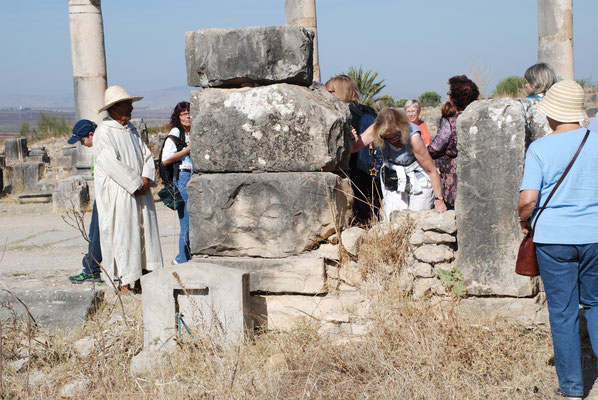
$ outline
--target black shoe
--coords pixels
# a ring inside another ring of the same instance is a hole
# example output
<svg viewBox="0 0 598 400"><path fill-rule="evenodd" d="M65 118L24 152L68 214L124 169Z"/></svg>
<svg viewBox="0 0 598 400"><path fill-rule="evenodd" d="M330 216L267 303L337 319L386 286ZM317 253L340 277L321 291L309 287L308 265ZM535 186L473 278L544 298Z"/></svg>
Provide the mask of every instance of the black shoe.
<svg viewBox="0 0 598 400"><path fill-rule="evenodd" d="M75 276L70 276L69 279L70 282L76 284L81 284L87 282L92 282L99 283L103 282L99 276L95 276L91 274L86 274L82 272L82 273L79 274Z"/></svg>

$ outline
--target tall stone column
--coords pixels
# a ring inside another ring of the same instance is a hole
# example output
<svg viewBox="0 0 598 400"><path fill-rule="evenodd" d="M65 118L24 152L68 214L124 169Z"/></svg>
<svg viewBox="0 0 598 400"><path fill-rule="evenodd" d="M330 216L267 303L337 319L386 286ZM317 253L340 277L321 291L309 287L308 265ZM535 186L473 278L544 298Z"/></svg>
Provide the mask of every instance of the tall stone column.
<svg viewBox="0 0 598 400"><path fill-rule="evenodd" d="M538 32L539 36L538 49L538 61L548 63L553 66L558 76L564 79L574 80L573 28L572 0L538 0Z"/></svg>
<svg viewBox="0 0 598 400"><path fill-rule="evenodd" d="M107 83L106 64L103 29L103 21L101 11L101 0L69 0L69 14L71 38L71 48L74 86L76 119L89 119L98 123L106 116L106 112L98 114L98 109L102 107ZM92 150L77 143L75 170L74 174L90 176L90 170Z"/></svg>
<svg viewBox="0 0 598 400"><path fill-rule="evenodd" d="M316 10L316 5L315 0L285 0L285 6L287 25L298 25L313 30L314 34L313 47L313 80L319 82L321 79L319 61Z"/></svg>

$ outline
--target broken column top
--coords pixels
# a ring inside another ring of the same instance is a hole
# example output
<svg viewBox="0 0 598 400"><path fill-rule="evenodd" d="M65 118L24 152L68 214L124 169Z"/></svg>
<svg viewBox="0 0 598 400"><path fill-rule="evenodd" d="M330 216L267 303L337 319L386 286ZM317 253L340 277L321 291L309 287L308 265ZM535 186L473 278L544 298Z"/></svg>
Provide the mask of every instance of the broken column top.
<svg viewBox="0 0 598 400"><path fill-rule="evenodd" d="M277 83L287 83L308 86L313 82L313 32L299 26L259 26L246 28L210 28L186 33L186 60L188 85L198 87L236 87L262 85Z"/></svg>

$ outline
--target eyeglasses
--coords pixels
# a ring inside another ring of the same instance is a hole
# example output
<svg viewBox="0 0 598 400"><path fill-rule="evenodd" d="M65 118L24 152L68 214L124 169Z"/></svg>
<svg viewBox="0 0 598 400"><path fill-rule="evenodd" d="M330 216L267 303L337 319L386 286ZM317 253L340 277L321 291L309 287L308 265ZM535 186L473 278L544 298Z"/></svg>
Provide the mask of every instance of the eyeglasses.
<svg viewBox="0 0 598 400"><path fill-rule="evenodd" d="M401 138L401 136L399 133L398 135L391 137L383 137L381 138L385 141L391 141L396 140Z"/></svg>

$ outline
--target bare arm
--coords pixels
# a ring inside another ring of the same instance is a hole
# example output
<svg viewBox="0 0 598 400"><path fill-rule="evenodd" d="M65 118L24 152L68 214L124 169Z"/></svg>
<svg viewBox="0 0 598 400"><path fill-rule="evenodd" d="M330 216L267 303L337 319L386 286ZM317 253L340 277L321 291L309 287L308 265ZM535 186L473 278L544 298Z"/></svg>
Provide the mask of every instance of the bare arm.
<svg viewBox="0 0 598 400"><path fill-rule="evenodd" d="M351 146L351 152L354 153L373 142L374 138L374 134L373 123L360 135L352 135Z"/></svg>
<svg viewBox="0 0 598 400"><path fill-rule="evenodd" d="M162 162L165 165L169 165L180 160L190 153L190 146L188 145L180 151L176 152L168 159Z"/></svg>
<svg viewBox="0 0 598 400"><path fill-rule="evenodd" d="M526 236L531 230L530 222L532 214L535 208L538 201L539 194L539 190L531 190L522 190L520 193L518 203L518 210L520 225L523 232Z"/></svg>
<svg viewBox="0 0 598 400"><path fill-rule="evenodd" d="M432 159L420 135L414 135L410 140L410 144L412 151L418 162L428 175L429 175L434 192L434 196L442 198L442 192L440 176ZM435 198L434 207L437 212L441 213L447 210L444 200L436 200Z"/></svg>

